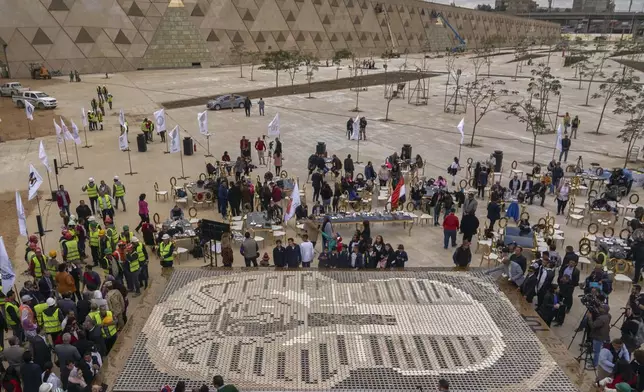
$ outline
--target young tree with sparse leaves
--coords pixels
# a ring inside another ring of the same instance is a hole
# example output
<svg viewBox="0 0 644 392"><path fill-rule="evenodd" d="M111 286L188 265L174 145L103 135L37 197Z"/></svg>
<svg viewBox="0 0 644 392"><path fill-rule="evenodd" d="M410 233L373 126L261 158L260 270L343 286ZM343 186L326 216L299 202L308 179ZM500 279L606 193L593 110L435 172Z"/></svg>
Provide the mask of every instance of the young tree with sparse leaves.
<svg viewBox="0 0 644 392"><path fill-rule="evenodd" d="M548 116L548 104L551 96L559 96L562 87L561 82L551 74L551 68L543 64L539 64L536 68L531 71L532 75L527 90L527 95L521 99L516 101L508 101L503 104L504 110L519 119L520 122L525 123L528 129L532 131L533 137L533 146L532 163L535 164L536 152L537 136L545 131L547 128L546 116Z"/></svg>
<svg viewBox="0 0 644 392"><path fill-rule="evenodd" d="M290 52L279 50L265 53L262 61L267 69L273 69L275 72L275 87L278 87L279 81L279 71L287 69L287 66L291 57L292 56Z"/></svg>
<svg viewBox="0 0 644 392"><path fill-rule="evenodd" d="M606 79L599 87L599 92L592 95L593 100L602 98L604 101L595 133L599 134L599 132L606 108L612 99L622 96L630 91L638 91L642 88L637 84L635 82L639 81L639 77L633 75L633 69L629 69L624 72L614 71L612 75ZM602 73L600 73L601 78L606 76Z"/></svg>
<svg viewBox="0 0 644 392"><path fill-rule="evenodd" d="M485 79L481 79L466 83L465 90L466 101L470 103L473 107L474 120L472 128L472 134L470 143L470 147L473 147L475 134L477 125L483 118L488 113L498 109L499 97L510 93L507 89L500 89L500 86L504 86L505 82L501 80L491 81Z"/></svg>
<svg viewBox="0 0 644 392"><path fill-rule="evenodd" d="M585 77L589 77L587 92L585 103L583 106L589 106L590 90L595 77L599 73L600 73L607 56L604 54L599 63L597 63L590 61L586 63L581 71ZM581 87L581 81L580 84Z"/></svg>
<svg viewBox="0 0 644 392"><path fill-rule="evenodd" d="M260 60L261 54L260 52L251 52L249 53L250 65L250 81L254 81L254 68L258 61Z"/></svg>
<svg viewBox="0 0 644 392"><path fill-rule="evenodd" d="M514 81L516 81L520 66L522 73L522 68L523 58L527 53L528 45L526 37L521 36L523 37L519 37L515 46L515 53L514 53L516 65L515 70Z"/></svg>
<svg viewBox="0 0 644 392"><path fill-rule="evenodd" d="M311 95L311 83L313 78L313 74L319 69L320 60L315 55L306 54L301 56L306 68L306 76L308 84L309 93L308 94L308 98L312 98Z"/></svg>
<svg viewBox="0 0 644 392"><path fill-rule="evenodd" d="M615 99L617 108L614 111L615 114L629 116L629 118L625 121L624 126L620 131L617 138L627 145L624 167L626 167L629 157L636 142L644 137L644 92L640 91L636 94L627 94L620 96Z"/></svg>
<svg viewBox="0 0 644 392"><path fill-rule="evenodd" d="M292 91L294 92L294 80L297 73L301 71L301 65L304 61L304 56L300 51L291 52L290 56L286 63L287 71L289 75L291 82Z"/></svg>
<svg viewBox="0 0 644 392"><path fill-rule="evenodd" d="M238 63L240 68L240 78L243 78L243 58L248 54L244 49L244 48L243 44L234 44L234 45L231 49L231 53L238 59Z"/></svg>

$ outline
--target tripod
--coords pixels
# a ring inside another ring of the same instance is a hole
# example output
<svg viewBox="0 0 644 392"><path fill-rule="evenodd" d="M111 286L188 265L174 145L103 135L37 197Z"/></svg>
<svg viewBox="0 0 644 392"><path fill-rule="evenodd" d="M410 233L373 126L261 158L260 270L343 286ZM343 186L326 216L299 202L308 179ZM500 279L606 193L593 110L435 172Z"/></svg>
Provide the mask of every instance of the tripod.
<svg viewBox="0 0 644 392"><path fill-rule="evenodd" d="M580 354L574 359L578 362L583 361L585 370L592 370L596 372L594 365L592 346L587 343L587 335L588 329L586 324L583 329L582 343L580 344L581 350ZM571 347L580 329L577 329L570 342L568 349ZM589 311L587 308L581 320L587 320ZM590 362L591 367L587 367Z"/></svg>
<svg viewBox="0 0 644 392"><path fill-rule="evenodd" d="M627 312L628 308L624 307L621 308L623 311L617 320L612 324L611 323L611 328L615 328L620 321L624 318L627 317ZM618 327L616 328L620 328L622 327Z"/></svg>

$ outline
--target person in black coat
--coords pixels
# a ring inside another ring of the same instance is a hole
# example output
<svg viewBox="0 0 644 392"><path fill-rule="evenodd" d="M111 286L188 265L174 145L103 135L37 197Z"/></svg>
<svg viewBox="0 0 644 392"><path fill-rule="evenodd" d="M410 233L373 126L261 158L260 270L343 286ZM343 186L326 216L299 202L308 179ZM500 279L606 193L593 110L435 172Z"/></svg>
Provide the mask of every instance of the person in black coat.
<svg viewBox="0 0 644 392"><path fill-rule="evenodd" d="M285 258L286 264L288 268L296 268L300 266L301 260L301 255L299 245L295 244L293 238L288 238L288 245L285 251Z"/></svg>
<svg viewBox="0 0 644 392"><path fill-rule="evenodd" d="M501 218L501 209L499 205L496 201L492 200L488 205L487 208L487 217L490 221L489 229L494 231L494 223Z"/></svg>
<svg viewBox="0 0 644 392"><path fill-rule="evenodd" d="M353 130L354 119L350 117L346 124L347 138L349 141L351 138L351 137Z"/></svg>
<svg viewBox="0 0 644 392"><path fill-rule="evenodd" d="M543 299L539 305L537 312L547 325L550 326L555 315L557 311L560 307L558 295L559 291L559 288L557 284L550 284L546 292L543 297Z"/></svg>
<svg viewBox="0 0 644 392"><path fill-rule="evenodd" d="M284 267L287 265L286 262L286 249L282 244L281 240L277 239L279 240L276 240L276 245L274 249L273 250L273 261L275 266L280 267Z"/></svg>
<svg viewBox="0 0 644 392"><path fill-rule="evenodd" d="M45 365L47 362L51 362L51 348L47 341L47 337L44 330L40 330L40 326L38 333L35 337L28 338L30 345L30 349L32 353L32 358L34 362L42 368L40 369L45 369Z"/></svg>
<svg viewBox="0 0 644 392"><path fill-rule="evenodd" d="M234 216L240 216L241 190L237 183L232 183L228 192L228 200L231 210L231 214Z"/></svg>
<svg viewBox="0 0 644 392"><path fill-rule="evenodd" d="M533 298L536 294L535 290L538 283L538 279L535 267L531 265L528 269L527 275L523 283L520 288L520 292L526 299L527 303L532 303Z"/></svg>
<svg viewBox="0 0 644 392"><path fill-rule="evenodd" d="M38 392L40 387L41 383L42 368L37 364L33 362L33 354L29 351L24 351L23 358L24 362L21 366L20 371L20 375L23 382L23 392Z"/></svg>
<svg viewBox="0 0 644 392"><path fill-rule="evenodd" d="M465 215L461 221L460 226L461 231L463 234L463 242L467 241L471 242L473 236L477 231L479 227L479 222L478 218L473 213Z"/></svg>
<svg viewBox="0 0 644 392"><path fill-rule="evenodd" d="M348 154L344 161L344 166L345 174L349 176L351 178L353 178L354 172L354 164L350 154Z"/></svg>
<svg viewBox="0 0 644 392"><path fill-rule="evenodd" d="M317 171L312 174L311 179L311 183L314 191L313 194L313 201L317 201L319 200L320 192L322 185L323 181L323 177L319 170Z"/></svg>

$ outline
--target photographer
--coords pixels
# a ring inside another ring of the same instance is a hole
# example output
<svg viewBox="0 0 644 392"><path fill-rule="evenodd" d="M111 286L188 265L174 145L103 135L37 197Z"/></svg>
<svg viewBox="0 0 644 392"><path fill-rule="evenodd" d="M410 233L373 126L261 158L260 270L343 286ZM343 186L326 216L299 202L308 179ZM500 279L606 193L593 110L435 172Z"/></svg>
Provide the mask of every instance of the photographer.
<svg viewBox="0 0 644 392"><path fill-rule="evenodd" d="M601 380L607 377L612 377L617 363L622 360L630 363L630 356L621 339L615 339L601 349L595 361L600 365L597 369L597 381Z"/></svg>
<svg viewBox="0 0 644 392"><path fill-rule="evenodd" d="M625 308L624 317L624 321L620 329L622 334L621 337L629 353L631 353L639 347L643 343L641 338L638 334L642 323L642 321L640 317L633 314L632 310L629 308Z"/></svg>
<svg viewBox="0 0 644 392"><path fill-rule="evenodd" d="M598 285L602 287L600 287L601 292L608 296L612 291L612 283L608 275L604 270L603 264L596 264L594 269L589 276L585 279L584 292L586 294L590 293L592 288Z"/></svg>
<svg viewBox="0 0 644 392"><path fill-rule="evenodd" d="M631 310L633 316L638 318L642 318L642 313L644 310L644 296L641 292L642 287L638 284L633 284L631 292L629 298L627 307Z"/></svg>
<svg viewBox="0 0 644 392"><path fill-rule="evenodd" d="M597 367L599 360L599 354L602 349L604 342L610 341L610 326L611 316L609 313L609 305L602 305L593 311L589 311L588 326L590 330L589 334L589 338L592 339L593 359L593 366ZM595 310L598 313L594 313ZM603 379L604 377L598 378Z"/></svg>

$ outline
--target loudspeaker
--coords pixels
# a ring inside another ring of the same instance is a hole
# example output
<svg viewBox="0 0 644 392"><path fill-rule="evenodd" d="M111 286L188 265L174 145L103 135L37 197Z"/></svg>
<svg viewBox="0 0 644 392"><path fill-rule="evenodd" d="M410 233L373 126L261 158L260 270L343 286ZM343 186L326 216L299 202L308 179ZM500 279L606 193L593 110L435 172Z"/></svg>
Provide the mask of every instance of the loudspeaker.
<svg viewBox="0 0 644 392"><path fill-rule="evenodd" d="M54 165L56 177L59 174L57 162L57 159L54 159Z"/></svg>
<svg viewBox="0 0 644 392"><path fill-rule="evenodd" d="M45 230L43 226L42 219L40 215L37 215L36 217L38 229L38 232L40 236L44 236L45 234Z"/></svg>
<svg viewBox="0 0 644 392"><path fill-rule="evenodd" d="M326 144L323 142L318 142L316 146L316 153L317 155L321 155L326 154Z"/></svg>
<svg viewBox="0 0 644 392"><path fill-rule="evenodd" d="M402 148L401 154L400 158L403 160L411 159L412 155L412 146L409 144L404 144Z"/></svg>
<svg viewBox="0 0 644 392"><path fill-rule="evenodd" d="M230 232L230 225L206 219L202 219L200 229L201 227L201 234L200 241L207 241L212 240L221 241L223 233Z"/></svg>

